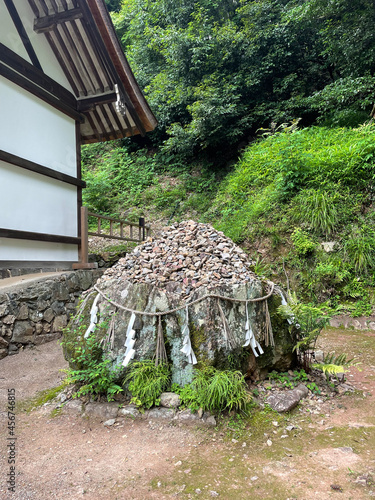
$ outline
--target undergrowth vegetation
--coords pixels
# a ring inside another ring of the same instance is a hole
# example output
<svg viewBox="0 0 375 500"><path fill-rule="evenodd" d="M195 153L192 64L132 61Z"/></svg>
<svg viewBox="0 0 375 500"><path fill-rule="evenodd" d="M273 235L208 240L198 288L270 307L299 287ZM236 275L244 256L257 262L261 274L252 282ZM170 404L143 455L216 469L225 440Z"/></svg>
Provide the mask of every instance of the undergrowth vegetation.
<svg viewBox="0 0 375 500"><path fill-rule="evenodd" d="M128 388L132 395L132 402L142 407L149 408L160 403L160 395L170 387L171 374L169 365L164 363L160 364L156 366L154 361L150 360L143 361L136 361L131 363L128 371L125 377L125 382L129 383Z"/></svg>
<svg viewBox="0 0 375 500"><path fill-rule="evenodd" d="M218 169L208 163L184 164L162 152L132 151L126 140L114 147L98 145L86 146L83 151L84 169L88 186L85 192L85 202L91 210L132 219L145 214L148 222L162 218L165 223L191 218L211 223L246 249L255 262L255 268L264 276L286 285L286 272L292 287L303 300L328 307L334 312L346 311L355 316L371 313L374 301L375 271L375 214L373 208L375 164L375 127L371 123L355 128L313 127L302 129L295 127L276 127L248 146L234 166Z"/></svg>
<svg viewBox="0 0 375 500"><path fill-rule="evenodd" d="M183 387L173 384L172 390L179 394L183 405L195 411L201 408L204 410L215 411L234 410L241 411L246 413L250 402L250 398L246 388L245 380L241 372L228 370L218 370L213 367L207 367L200 370L195 370L193 381L189 384Z"/></svg>

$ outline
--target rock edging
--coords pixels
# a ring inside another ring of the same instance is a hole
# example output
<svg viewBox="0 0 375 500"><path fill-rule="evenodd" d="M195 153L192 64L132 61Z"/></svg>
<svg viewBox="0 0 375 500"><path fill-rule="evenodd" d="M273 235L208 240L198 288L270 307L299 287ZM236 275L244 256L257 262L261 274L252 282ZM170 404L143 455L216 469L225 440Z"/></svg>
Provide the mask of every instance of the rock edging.
<svg viewBox="0 0 375 500"><path fill-rule="evenodd" d="M338 315L332 317L330 321L330 326L336 328L345 328L357 330L371 330L375 331L375 316L370 316L368 317L362 316L354 318L347 315Z"/></svg>
<svg viewBox="0 0 375 500"><path fill-rule="evenodd" d="M194 413L189 409L179 410L176 408L156 407L146 410L142 413L135 405L131 404L124 406L120 408L118 403L89 403L85 404L79 400L72 399L62 404L58 404L57 408L63 407L65 411L70 411L80 413L83 417L92 418L100 418L105 426L112 426L118 419L126 418L148 420L148 421L159 420L169 421L171 423L183 423L207 426L216 426L216 418L208 412L198 413Z"/></svg>

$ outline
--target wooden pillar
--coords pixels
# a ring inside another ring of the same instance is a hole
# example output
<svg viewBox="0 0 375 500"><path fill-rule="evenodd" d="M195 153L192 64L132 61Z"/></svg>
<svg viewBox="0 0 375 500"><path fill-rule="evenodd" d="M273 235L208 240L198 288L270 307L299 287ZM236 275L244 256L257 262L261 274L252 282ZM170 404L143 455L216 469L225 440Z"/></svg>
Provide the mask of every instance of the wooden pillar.
<svg viewBox="0 0 375 500"><path fill-rule="evenodd" d="M88 260L88 212L87 207L82 206L80 212L80 236L81 240L80 249L80 262L76 264L73 264L73 269L90 269L98 267L97 263L89 263Z"/></svg>

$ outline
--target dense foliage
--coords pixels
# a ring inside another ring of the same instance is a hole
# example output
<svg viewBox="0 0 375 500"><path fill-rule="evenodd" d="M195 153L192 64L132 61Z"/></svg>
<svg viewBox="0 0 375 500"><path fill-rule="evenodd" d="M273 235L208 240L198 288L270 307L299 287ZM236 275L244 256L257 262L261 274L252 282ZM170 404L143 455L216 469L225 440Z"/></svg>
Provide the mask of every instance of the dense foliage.
<svg viewBox="0 0 375 500"><path fill-rule="evenodd" d="M373 210L375 134L373 125L361 125L369 120L375 93L375 48L372 30L375 18L375 4L369 0L241 0L189 1L185 0L108 0L114 23L134 72L159 122L159 128L145 138L124 139L112 145L92 145L83 149L84 175L88 185L83 198L91 210L135 219L143 213L150 220L163 218L164 222L191 217L212 223L236 241L246 246L256 262L254 269L262 275L285 282L286 274L301 297L333 308L344 307L356 316L371 312L375 282L375 239Z"/></svg>
<svg viewBox="0 0 375 500"><path fill-rule="evenodd" d="M312 127L290 133L285 132L262 139L246 149L232 173L221 183L218 194L211 207L204 216L236 241L240 242L245 240L254 253L255 248L259 249L269 264L268 276L285 281L284 266L290 275L293 287L306 298L315 302L324 302L335 309L339 304L356 315L371 313L375 280L375 236L374 227L375 215L373 210L375 165L375 126L367 125L355 129Z"/></svg>
<svg viewBox="0 0 375 500"><path fill-rule="evenodd" d="M207 157L221 159L224 152L231 152L238 143L254 134L257 128L299 117L303 117L303 125L308 125L318 118L337 125L347 124L356 125L370 114L375 86L375 47L373 43L373 28L375 17L375 4L370 0L338 0L332 3L321 0L223 0L191 2L187 0L124 0L118 13L113 13L114 23L136 76L161 125L150 137L154 145L161 146L166 153L186 158L205 152Z"/></svg>

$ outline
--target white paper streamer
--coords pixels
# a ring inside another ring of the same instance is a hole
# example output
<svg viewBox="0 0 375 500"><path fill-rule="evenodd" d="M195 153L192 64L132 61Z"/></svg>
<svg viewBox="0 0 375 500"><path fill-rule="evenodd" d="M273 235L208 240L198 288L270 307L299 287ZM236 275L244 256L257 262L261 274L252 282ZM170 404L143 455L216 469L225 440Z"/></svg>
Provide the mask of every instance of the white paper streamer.
<svg viewBox="0 0 375 500"><path fill-rule="evenodd" d="M248 303L245 304L246 314L246 320L245 329L246 333L245 338L245 344L243 344L243 347L247 347L249 344L256 358L257 357L262 354L265 353L256 339L251 327L248 314ZM258 349L259 353L258 355L258 353L256 349Z"/></svg>
<svg viewBox="0 0 375 500"><path fill-rule="evenodd" d="M135 334L135 330L133 328L135 320L135 316L136 317L134 313L132 313L127 329L125 345L126 349L124 359L122 364L125 368L127 366L131 359L133 359L135 354L135 350L133 348L136 341L134 338Z"/></svg>
<svg viewBox="0 0 375 500"><path fill-rule="evenodd" d="M293 315L291 315L287 320L290 325L294 324L294 325L298 330L300 327L301 326L297 323L293 323L295 322L295 316ZM284 295L281 290L278 290L280 294L282 303L284 306L288 304Z"/></svg>
<svg viewBox="0 0 375 500"><path fill-rule="evenodd" d="M287 302L285 297L282 291L280 289L279 291L281 299L281 302L283 306L287 305ZM287 318L287 320L289 324L293 324L294 316L290 317L292 318Z"/></svg>
<svg viewBox="0 0 375 500"><path fill-rule="evenodd" d="M133 359L135 354L135 350L133 349L131 349L126 355L124 360L122 364L125 368L127 366L131 359Z"/></svg>
<svg viewBox="0 0 375 500"><path fill-rule="evenodd" d="M188 324L188 308L186 305L186 322L182 332L182 336L184 336L183 345L181 352L182 352L187 356L189 364L197 364L197 360L192 348L191 343L190 336L190 332Z"/></svg>
<svg viewBox="0 0 375 500"><path fill-rule="evenodd" d="M97 303L100 296L98 293L92 305L92 307L90 313L90 324L85 333L84 336L85 339L89 337L90 333L94 331L95 329L98 318L97 319L98 308Z"/></svg>

